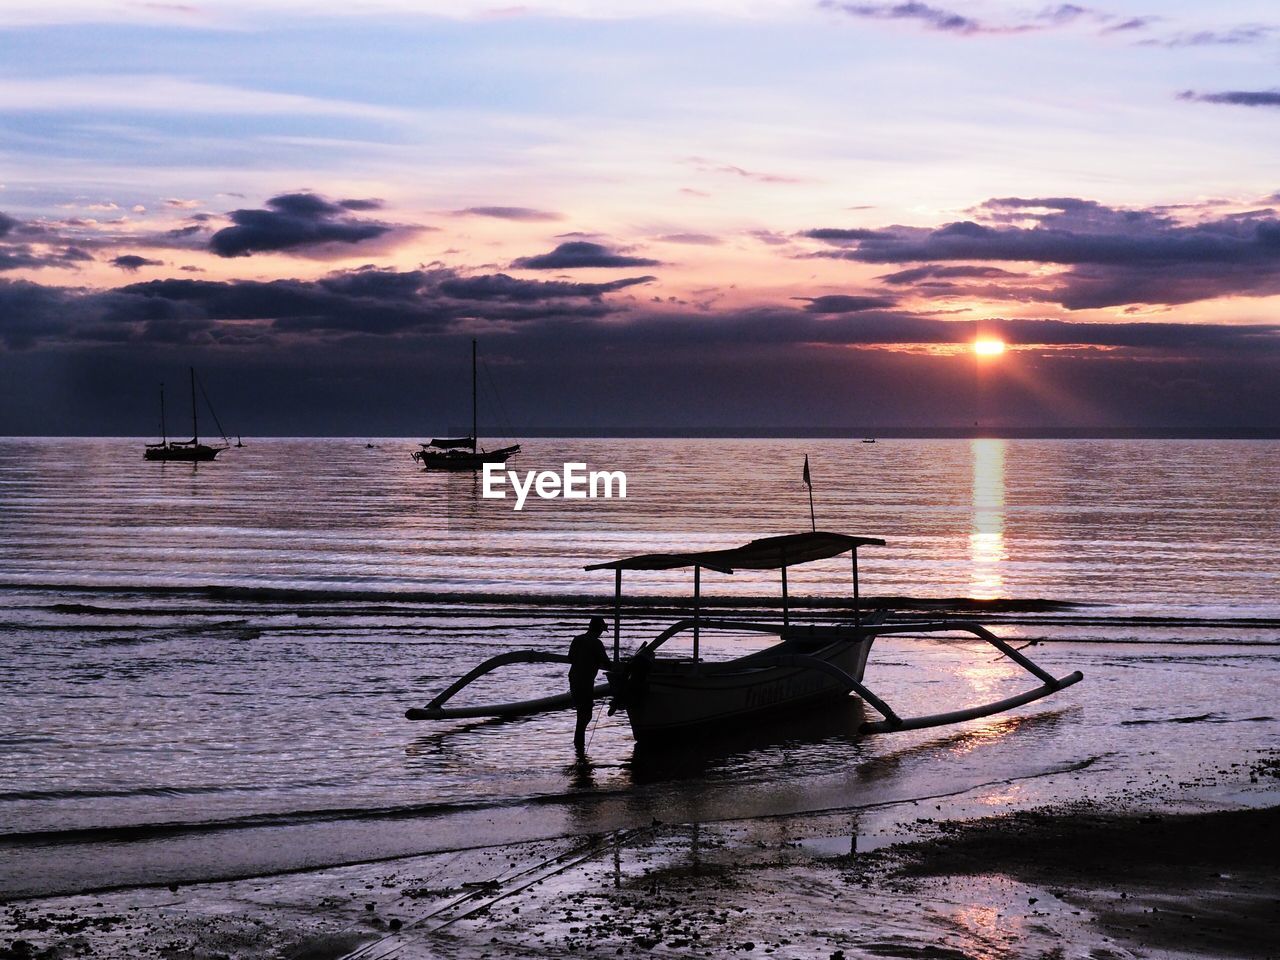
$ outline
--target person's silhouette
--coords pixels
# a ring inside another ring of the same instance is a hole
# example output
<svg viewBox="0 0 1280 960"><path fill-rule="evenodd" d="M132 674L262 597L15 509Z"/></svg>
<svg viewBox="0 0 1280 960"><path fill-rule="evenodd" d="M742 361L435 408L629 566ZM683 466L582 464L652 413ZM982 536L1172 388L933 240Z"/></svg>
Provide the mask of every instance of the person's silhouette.
<svg viewBox="0 0 1280 960"><path fill-rule="evenodd" d="M569 651L570 664L569 675L570 692L577 715L574 739L575 750L580 757L585 755L585 741L586 731L593 714L595 680L599 669L608 668L611 664L601 638L607 625L601 616L592 617L588 630L572 639Z"/></svg>

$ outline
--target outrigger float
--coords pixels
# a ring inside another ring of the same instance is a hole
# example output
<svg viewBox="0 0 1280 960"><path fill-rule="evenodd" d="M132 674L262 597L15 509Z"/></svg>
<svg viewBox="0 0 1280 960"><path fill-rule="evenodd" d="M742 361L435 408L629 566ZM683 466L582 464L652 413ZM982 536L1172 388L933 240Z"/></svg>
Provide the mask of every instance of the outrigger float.
<svg viewBox="0 0 1280 960"><path fill-rule="evenodd" d="M881 715L860 725L859 733L880 733L922 729L977 719L1025 705L1081 681L1080 671L1056 678L986 628L970 621L942 619L928 622L894 622L878 613L864 614L859 593L858 548L885 545L882 539L818 531L756 539L736 549L642 555L586 566L586 571L609 569L615 573L613 666L606 673L609 682L596 685L596 698L612 696L614 708L626 710L636 742L660 740L731 725L738 729L748 722L786 712L802 711L854 694ZM1000 700L953 711L903 718L862 682L874 639L882 636L968 632L989 644L1040 681L1036 687ZM622 574L627 570L661 571L692 567L694 616L677 620L624 659L621 649ZM787 568L846 554L851 554L853 620L832 624L793 625L788 601ZM782 624L703 617L701 609L701 578L703 569L729 575L742 570L780 570L782 590ZM568 708L572 702L568 693L521 701L479 706L447 706L456 694L493 670L514 664L568 663L568 656L524 649L488 659L446 688L425 707L406 711L409 720L511 717ZM701 637L705 631L746 632L778 636L779 642L762 650L724 662L705 662L699 657ZM692 633L692 657L658 657L656 652L674 637Z"/></svg>

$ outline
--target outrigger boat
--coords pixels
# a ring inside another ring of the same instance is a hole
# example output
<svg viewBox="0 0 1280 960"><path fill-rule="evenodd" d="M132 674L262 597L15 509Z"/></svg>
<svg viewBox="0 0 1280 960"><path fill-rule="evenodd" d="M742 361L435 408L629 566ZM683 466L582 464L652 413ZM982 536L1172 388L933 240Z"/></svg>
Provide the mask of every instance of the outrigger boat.
<svg viewBox="0 0 1280 960"><path fill-rule="evenodd" d="M474 472L482 469L486 463L504 464L508 458L520 451L520 445L516 444L487 451L478 445L477 420L477 342L472 340L472 427L470 437L434 438L429 442L420 443L421 449L412 453L412 458L428 470L470 471Z"/></svg>
<svg viewBox="0 0 1280 960"><path fill-rule="evenodd" d="M885 545L882 539L816 531L757 539L735 549L642 555L586 566L586 571L610 569L615 573L613 666L607 671L608 683L596 685L596 697L612 696L616 708L626 710L636 742L666 739L731 725L738 727L782 712L805 711L854 693L881 716L861 724L860 733L894 732L940 726L984 717L1025 705L1082 680L1080 671L1056 678L986 628L970 621L893 622L877 614L864 615L859 591L858 548ZM1038 686L1001 700L941 713L903 718L862 682L868 656L878 636L935 634L965 632L982 639L1040 681ZM694 616L676 621L624 659L620 641L622 580L624 570L664 571L692 567L694 578ZM701 576L703 569L725 574L748 570L780 570L782 587L782 624L707 618L701 613ZM793 625L788 599L787 568L847 554L851 554L852 620L830 624ZM426 707L407 710L410 721L517 716L570 707L569 694L492 705L453 707L446 705L462 689L496 669L516 663L567 663L567 656L539 651L513 651L489 659L443 690ZM700 657L700 639L705 631L746 632L775 635L779 641L763 650L725 662L704 662ZM657 657L656 651L674 637L692 634L692 657Z"/></svg>

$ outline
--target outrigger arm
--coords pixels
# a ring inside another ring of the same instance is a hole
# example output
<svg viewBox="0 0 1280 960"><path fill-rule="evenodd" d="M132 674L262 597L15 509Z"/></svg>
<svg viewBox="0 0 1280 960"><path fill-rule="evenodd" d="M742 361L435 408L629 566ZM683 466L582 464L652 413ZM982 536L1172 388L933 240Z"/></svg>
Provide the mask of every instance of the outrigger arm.
<svg viewBox="0 0 1280 960"><path fill-rule="evenodd" d="M855 628L855 633L868 636L960 631L970 633L989 643L1041 681L1041 686L1001 700L954 711L904 718L899 716L888 704L865 685L832 663L804 654L784 654L753 660L752 667L789 666L810 669L832 676L874 708L884 719L862 723L858 733L887 733L929 728L981 718L1009 710L1042 698L1083 680L1080 670L1057 679L982 625L965 621L952 621L888 624ZM640 650L650 652L672 637L693 625L693 620L683 620L673 625ZM701 625L738 629L770 630L768 626L704 620Z"/></svg>
<svg viewBox="0 0 1280 960"><path fill-rule="evenodd" d="M480 677L502 666L520 663L571 663L569 656L536 651L513 651L492 657L473 669L446 688L424 708L410 708L404 715L409 720L432 720L495 717L512 717L568 708L573 702L570 693L522 701L471 707L448 708L443 705L462 689ZM604 697L609 691L609 684L604 683L595 685L593 692L595 698Z"/></svg>
<svg viewBox="0 0 1280 960"><path fill-rule="evenodd" d="M903 718L863 683L831 663L806 654L783 654L752 660L753 667L784 666L811 669L834 677L878 712L884 719L862 724L858 733L887 733L929 728L985 717L1024 705L1079 682L1083 678L1079 670L1057 679L982 625L963 621L936 621L932 622L891 624L854 628L855 635L868 636L960 631L969 633L989 643L1041 681L1041 686L1001 700L953 711ZM434 720L520 716L569 708L573 701L569 693L521 701L466 707L449 708L444 705L465 687L499 667L522 663L570 663L568 656L537 651L513 651L490 658L448 686L424 708L411 708L404 713L408 720ZM637 652L650 652L675 635L696 625L719 626L772 632L773 626L687 619L673 625ZM596 684L593 692L596 699L610 695L609 683ZM716 664L706 667L714 672Z"/></svg>

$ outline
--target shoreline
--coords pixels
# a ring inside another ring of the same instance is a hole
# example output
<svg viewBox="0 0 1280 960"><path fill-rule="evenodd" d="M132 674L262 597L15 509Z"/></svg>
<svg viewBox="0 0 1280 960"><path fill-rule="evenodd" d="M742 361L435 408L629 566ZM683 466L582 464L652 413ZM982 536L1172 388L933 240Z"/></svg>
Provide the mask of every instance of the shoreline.
<svg viewBox="0 0 1280 960"><path fill-rule="evenodd" d="M0 881L0 904L56 897L106 893L132 888L213 883L304 873L310 870L365 866L422 856L458 853L540 841L556 841L582 834L635 830L667 816L668 808L696 801L699 816L686 822L713 827L745 821L767 821L899 808L966 797L1030 782L1074 776L1094 763L1093 758L1063 767L1029 767L1023 772L983 781L955 784L942 791L895 791L849 803L828 789L817 789L802 798L790 797L784 785L766 789L745 802L734 785L695 782L671 796L639 795L634 788L602 788L594 785L592 765L576 766L582 789L566 794L364 811L323 811L295 817L252 816L240 821L119 827L0 837L0 849L13 870L9 881ZM679 776L680 766L663 766L665 776ZM85 870L84 860L93 860L93 870Z"/></svg>
<svg viewBox="0 0 1280 960"><path fill-rule="evenodd" d="M93 952L94 957L243 958L286 956L303 960L374 957L599 956L773 955L791 957L938 957L1039 955L1066 941L1110 957L1125 944L1163 950L1162 956L1274 957L1280 897L1280 758L1273 754L1205 776L1201 782L990 813L991 804L1009 790L969 791L970 796L915 798L866 807L669 824L658 821L573 834L229 880L133 887L114 891L27 899L0 906L0 959L27 960Z"/></svg>

